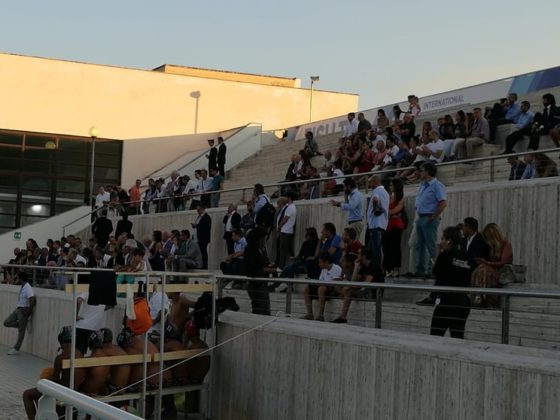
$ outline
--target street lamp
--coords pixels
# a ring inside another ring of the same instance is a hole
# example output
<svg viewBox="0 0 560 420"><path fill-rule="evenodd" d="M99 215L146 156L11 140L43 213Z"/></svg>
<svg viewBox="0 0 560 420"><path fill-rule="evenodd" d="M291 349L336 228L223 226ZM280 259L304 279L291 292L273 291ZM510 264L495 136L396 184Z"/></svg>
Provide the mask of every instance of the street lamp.
<svg viewBox="0 0 560 420"><path fill-rule="evenodd" d="M312 122L312 113L313 99L313 95L314 83L318 82L320 78L318 77L320 76L312 76L310 77L311 83L310 97L309 116L309 122Z"/></svg>
<svg viewBox="0 0 560 420"><path fill-rule="evenodd" d="M95 126L91 126L89 130L89 134L92 140L91 153L91 159L90 186L90 190L91 200L95 199L94 198L94 190L93 192L94 184L94 176L95 154L95 145L96 139L98 136L98 130ZM94 201L89 201L92 202Z"/></svg>

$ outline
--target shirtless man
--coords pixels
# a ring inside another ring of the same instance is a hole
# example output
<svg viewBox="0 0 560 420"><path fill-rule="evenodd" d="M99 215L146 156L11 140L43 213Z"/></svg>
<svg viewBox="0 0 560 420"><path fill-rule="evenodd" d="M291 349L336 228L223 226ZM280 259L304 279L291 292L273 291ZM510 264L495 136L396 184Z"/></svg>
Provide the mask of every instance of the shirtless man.
<svg viewBox="0 0 560 420"><path fill-rule="evenodd" d="M186 363L187 367L187 378L190 383L201 384L210 368L210 355L204 355L193 359ZM188 342L186 348L189 350L203 350L208 349L208 345L200 338L199 330L192 321L188 321L185 327L185 331Z"/></svg>
<svg viewBox="0 0 560 420"><path fill-rule="evenodd" d="M58 340L61 347L60 352L55 358L52 370L46 375L41 374L41 379L48 379L65 386L69 386L70 369L62 370L62 361L70 358L71 350L71 343L72 327L68 326L62 328L58 336ZM36 406L42 395L35 387L24 391L23 396L24 407L29 420L35 419L36 411ZM86 370L82 368L75 370L74 385L74 389L79 389L85 378L86 374ZM77 349L75 355L76 360L84 355Z"/></svg>
<svg viewBox="0 0 560 420"><path fill-rule="evenodd" d="M189 311L189 307L195 307L195 302L182 295L179 293L170 293L169 295L171 302L170 309L165 328L165 336L166 340L170 339L174 339L182 342L182 337L183 329L186 323L191 317Z"/></svg>
<svg viewBox="0 0 560 420"><path fill-rule="evenodd" d="M114 393L128 385L131 371L131 365L127 364L123 364L119 365L112 365L110 368L110 376L106 383L108 392L110 394ZM105 356L118 356L127 355L126 351L113 343L113 332L108 328L104 328L100 331L103 335L103 345L102 349Z"/></svg>
<svg viewBox="0 0 560 420"><path fill-rule="evenodd" d="M94 396L103 394L105 390L105 384L110 373L110 366L93 366L88 369L86 379L83 384L82 388L84 393L91 396ZM88 346L91 351L91 358L107 356L103 350L103 333L100 331L92 331L88 339Z"/></svg>
<svg viewBox="0 0 560 420"><path fill-rule="evenodd" d="M118 345L129 355L143 354L144 346L144 339L142 335L133 336L128 330L122 330L117 339ZM159 377L157 374L159 370L159 362L152 362L147 364L148 388L157 388L159 381ZM129 381L130 385L134 384L133 388L137 388L141 386L141 382L143 378L143 367L141 363L131 365ZM147 354L153 354L158 353L158 349L152 342L148 341ZM171 383L171 373L167 370L163 375L163 379L164 383Z"/></svg>

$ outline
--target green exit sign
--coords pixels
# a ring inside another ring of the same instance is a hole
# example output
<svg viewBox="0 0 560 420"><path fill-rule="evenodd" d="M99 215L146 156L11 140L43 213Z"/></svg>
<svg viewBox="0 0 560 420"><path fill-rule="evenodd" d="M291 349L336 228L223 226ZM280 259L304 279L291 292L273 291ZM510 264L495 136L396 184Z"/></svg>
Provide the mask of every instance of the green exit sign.
<svg viewBox="0 0 560 420"><path fill-rule="evenodd" d="M20 240L21 238L21 232L16 232L18 231L14 232L14 239L16 240Z"/></svg>

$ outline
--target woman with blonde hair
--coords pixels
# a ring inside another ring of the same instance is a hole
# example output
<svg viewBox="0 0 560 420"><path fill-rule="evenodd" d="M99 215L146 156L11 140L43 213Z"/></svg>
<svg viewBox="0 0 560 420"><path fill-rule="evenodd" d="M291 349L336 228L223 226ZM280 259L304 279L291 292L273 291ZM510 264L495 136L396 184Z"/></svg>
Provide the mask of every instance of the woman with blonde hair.
<svg viewBox="0 0 560 420"><path fill-rule="evenodd" d="M498 287L499 274L499 270L508 264L512 264L513 258L512 246L496 223L489 223L484 228L482 232L482 237L490 248L490 256L489 260L478 258L474 260L479 264L471 276L471 282L473 287ZM497 296L491 296L481 295L475 297L473 303L477 306L498 306Z"/></svg>

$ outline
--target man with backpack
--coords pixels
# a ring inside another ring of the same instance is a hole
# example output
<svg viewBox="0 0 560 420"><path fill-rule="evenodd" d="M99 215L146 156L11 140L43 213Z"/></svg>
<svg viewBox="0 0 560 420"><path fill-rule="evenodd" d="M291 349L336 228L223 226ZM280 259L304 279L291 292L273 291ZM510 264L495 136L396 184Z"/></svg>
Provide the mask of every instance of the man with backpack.
<svg viewBox="0 0 560 420"><path fill-rule="evenodd" d="M254 189L254 205L255 223L256 227L260 227L266 229L268 233L272 228L273 228L276 214L276 210L274 206L264 191L264 188L262 184L255 184Z"/></svg>

